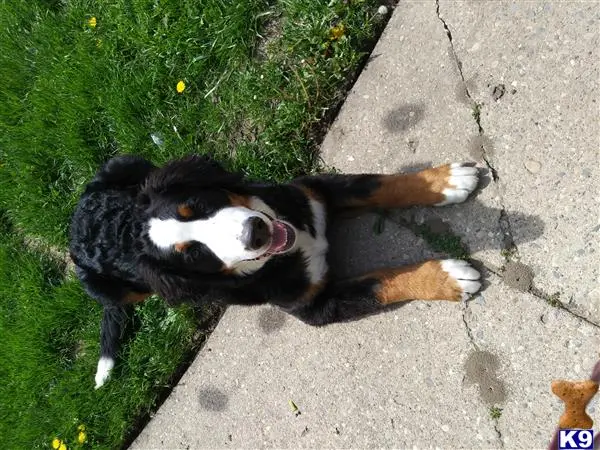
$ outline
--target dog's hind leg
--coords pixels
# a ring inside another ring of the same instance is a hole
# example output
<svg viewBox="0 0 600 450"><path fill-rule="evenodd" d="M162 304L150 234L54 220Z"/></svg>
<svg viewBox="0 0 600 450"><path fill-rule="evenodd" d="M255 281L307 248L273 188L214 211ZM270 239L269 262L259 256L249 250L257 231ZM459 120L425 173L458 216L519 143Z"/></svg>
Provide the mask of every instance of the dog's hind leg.
<svg viewBox="0 0 600 450"><path fill-rule="evenodd" d="M441 206L447 204L463 202L478 185L478 169L467 164L455 163L432 168L412 173L385 175L366 174L362 175L320 175L301 178L296 182L311 189L319 196L323 197L331 210L340 211L357 208L363 209L372 208L402 208L416 205L433 206Z"/></svg>
<svg viewBox="0 0 600 450"><path fill-rule="evenodd" d="M448 259L449 260L432 260L417 264L390 269L379 270L360 277L332 284L310 305L290 312L302 320L313 325L323 325L334 322L353 320L378 312L390 305L409 300L446 300L457 301L468 298L472 294L478 291L481 285L479 281L480 274L465 261Z"/></svg>

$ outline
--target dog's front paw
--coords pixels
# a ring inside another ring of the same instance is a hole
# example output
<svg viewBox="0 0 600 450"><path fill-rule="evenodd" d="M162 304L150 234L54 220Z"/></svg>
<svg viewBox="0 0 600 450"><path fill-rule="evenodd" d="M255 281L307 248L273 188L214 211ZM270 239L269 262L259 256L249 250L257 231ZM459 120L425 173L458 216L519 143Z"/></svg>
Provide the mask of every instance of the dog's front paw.
<svg viewBox="0 0 600 450"><path fill-rule="evenodd" d="M466 300L473 294L480 290L481 284L478 280L480 279L480 273L467 262L463 260L448 259L441 261L442 269L447 273L450 280L455 283L458 289L455 289L458 297L453 300Z"/></svg>
<svg viewBox="0 0 600 450"><path fill-rule="evenodd" d="M470 193L474 191L478 183L478 170L476 167L470 166L464 163L454 163L450 165L450 172L447 181L447 187L443 189L442 193L445 198L442 202L437 203L436 206L441 206L451 204L464 202Z"/></svg>

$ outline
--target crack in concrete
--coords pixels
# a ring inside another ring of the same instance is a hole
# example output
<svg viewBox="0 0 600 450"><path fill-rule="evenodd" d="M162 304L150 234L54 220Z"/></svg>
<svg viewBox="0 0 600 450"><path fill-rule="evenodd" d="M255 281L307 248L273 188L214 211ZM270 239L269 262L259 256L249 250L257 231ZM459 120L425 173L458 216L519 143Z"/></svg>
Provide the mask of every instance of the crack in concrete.
<svg viewBox="0 0 600 450"><path fill-rule="evenodd" d="M452 34L447 24L440 14L440 7L439 0L436 0L436 13L438 18L442 24L449 40L452 57L458 68L458 71L463 84L464 90L468 98L471 102L475 111L478 111L480 107L470 94L462 69L462 64L458 57L454 48ZM478 347L475 341L466 316L468 309L468 303L465 301L462 313L462 320L464 324L468 338L472 346L478 351ZM484 156L484 160L490 169L493 175L495 171L488 162L486 158L485 149L482 142L482 153ZM479 135L483 137L483 130L477 117L476 120L479 130ZM478 113L473 115L478 116Z"/></svg>
<svg viewBox="0 0 600 450"><path fill-rule="evenodd" d="M468 323L467 317L466 317L468 310L468 300L464 302L464 305L462 309L462 320L470 343L474 348L475 350L479 350L479 348L474 339L471 328Z"/></svg>
<svg viewBox="0 0 600 450"><path fill-rule="evenodd" d="M499 181L499 177L497 172L490 160L489 153L485 147L484 142L485 135L481 122L481 111L482 105L477 102L473 97L470 92L462 69L463 67L454 47L452 32L444 19L440 16L440 5L439 0L436 0L436 13L438 18L442 24L448 38L452 57L456 65L467 97L470 101L473 109L473 117L477 125L480 141L482 158L492 175L493 182L497 185ZM518 254L518 250L514 242L509 220L500 190L498 189L501 211L498 225L503 235L503 240L505 249L512 254ZM475 341L466 316L468 308L468 304L466 301L462 313L462 319L471 345L477 350L479 349ZM492 419L494 429L496 433L500 448L504 448L504 443L502 433L497 419Z"/></svg>
<svg viewBox="0 0 600 450"><path fill-rule="evenodd" d="M599 324L576 312L568 308L568 306L559 301L554 306L577 318L590 325L596 328L600 328L600 324ZM528 291L531 295L537 298L542 300L548 304L552 296L547 294L540 289L535 287L531 287Z"/></svg>
<svg viewBox="0 0 600 450"><path fill-rule="evenodd" d="M452 59L454 60L463 85L464 90L473 107L473 116L478 128L482 157L487 167L491 171L493 183L498 186L500 178L496 169L493 165L485 145L486 140L484 130L481 124L481 111L483 104L477 102L469 90L463 71L463 65L458 56L454 47L452 32L440 13L440 7L439 0L436 0L436 14L443 26L449 41ZM501 190L498 188L498 194L500 206L500 216L498 222L499 227L503 237L504 252L518 258L518 249L514 241L511 225Z"/></svg>
<svg viewBox="0 0 600 450"><path fill-rule="evenodd" d="M498 419L492 419L494 423L494 429L497 435L498 440L500 444L500 448L504 448L505 447L503 439L503 436L499 426L499 422Z"/></svg>
<svg viewBox="0 0 600 450"><path fill-rule="evenodd" d="M600 328L600 323L597 323L571 309L565 304L559 301L554 305L549 302L553 296L546 293L540 289L533 286L526 291L525 292L553 306L562 310L571 315L596 328ZM492 274L502 279L503 275L502 268L492 267L488 264L480 262L485 269ZM463 322L464 320L464 311L463 313Z"/></svg>

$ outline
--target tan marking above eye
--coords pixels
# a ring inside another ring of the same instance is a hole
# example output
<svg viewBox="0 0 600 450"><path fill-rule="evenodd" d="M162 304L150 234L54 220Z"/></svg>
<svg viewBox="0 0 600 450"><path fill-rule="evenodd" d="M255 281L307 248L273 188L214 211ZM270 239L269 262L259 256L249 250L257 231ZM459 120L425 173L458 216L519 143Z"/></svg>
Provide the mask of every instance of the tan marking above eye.
<svg viewBox="0 0 600 450"><path fill-rule="evenodd" d="M175 250L178 252L183 252L188 248L191 246L190 242L182 242L180 243L176 243L174 246Z"/></svg>
<svg viewBox="0 0 600 450"><path fill-rule="evenodd" d="M250 200L248 197L241 195L233 193L228 193L228 195L230 202L232 206L240 206L248 208L250 208Z"/></svg>
<svg viewBox="0 0 600 450"><path fill-rule="evenodd" d="M177 211L180 216L184 218L188 218L192 217L194 213L192 209L189 206L185 205L182 205L178 206Z"/></svg>

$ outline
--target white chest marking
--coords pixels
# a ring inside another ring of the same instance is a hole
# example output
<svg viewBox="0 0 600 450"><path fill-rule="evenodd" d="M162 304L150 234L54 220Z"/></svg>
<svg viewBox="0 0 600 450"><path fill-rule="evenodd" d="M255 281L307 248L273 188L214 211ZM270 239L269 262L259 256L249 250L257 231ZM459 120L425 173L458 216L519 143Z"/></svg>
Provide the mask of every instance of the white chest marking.
<svg viewBox="0 0 600 450"><path fill-rule="evenodd" d="M313 215L313 223L316 233L315 237L305 231L299 231L297 244L299 249L303 254L307 262L309 278L312 284L316 284L323 280L328 270L326 258L328 247L328 243L326 237L326 213L324 205L316 200L310 199L310 205Z"/></svg>

